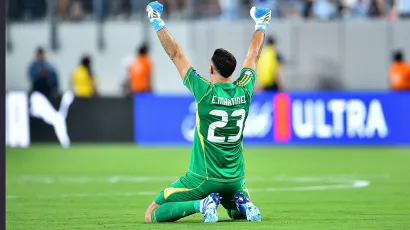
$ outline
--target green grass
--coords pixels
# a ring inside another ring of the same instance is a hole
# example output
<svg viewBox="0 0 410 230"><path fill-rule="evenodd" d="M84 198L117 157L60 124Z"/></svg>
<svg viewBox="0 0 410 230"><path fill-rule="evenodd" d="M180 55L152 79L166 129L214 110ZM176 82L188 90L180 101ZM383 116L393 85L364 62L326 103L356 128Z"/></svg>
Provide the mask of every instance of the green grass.
<svg viewBox="0 0 410 230"><path fill-rule="evenodd" d="M197 214L174 223L162 224L144 224L144 211L158 192L187 170L189 159L189 148L142 148L124 145L86 145L63 149L53 146L37 146L27 149L6 149L6 223L7 229L205 229L211 226L201 223L202 216ZM222 207L219 208L220 222L212 225L212 229L247 229L251 228L274 229L410 229L410 149L382 148L247 148L245 155L247 170L247 185L251 192L253 202L260 208L264 220L259 223L231 222ZM332 189L291 191L300 188L322 188L317 186L350 186L355 180L370 181L369 186L361 188L348 188ZM275 188L280 190L272 191L262 191L267 188ZM153 181L143 181L143 176ZM147 191L149 195L140 194Z"/></svg>

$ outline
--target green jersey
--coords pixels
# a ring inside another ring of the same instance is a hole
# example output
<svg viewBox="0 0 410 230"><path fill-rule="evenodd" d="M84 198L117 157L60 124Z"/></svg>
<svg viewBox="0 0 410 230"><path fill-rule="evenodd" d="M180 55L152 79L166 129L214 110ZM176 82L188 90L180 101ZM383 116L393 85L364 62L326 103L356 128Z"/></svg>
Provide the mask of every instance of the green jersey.
<svg viewBox="0 0 410 230"><path fill-rule="evenodd" d="M223 181L238 180L243 178L245 174L245 170L243 154L243 132L248 114L249 108L253 93L256 77L255 70L248 68L241 69L240 77L234 83L217 83L213 84L197 74L191 66L184 79L184 85L191 91L195 98L197 107L196 120L196 127L189 168L190 172L200 177L210 180Z"/></svg>

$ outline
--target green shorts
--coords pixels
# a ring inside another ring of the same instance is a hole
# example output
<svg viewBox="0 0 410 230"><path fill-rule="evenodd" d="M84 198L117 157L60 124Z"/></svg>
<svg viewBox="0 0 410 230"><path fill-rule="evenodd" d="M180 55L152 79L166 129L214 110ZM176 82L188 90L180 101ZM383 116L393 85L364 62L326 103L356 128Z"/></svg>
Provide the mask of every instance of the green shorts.
<svg viewBox="0 0 410 230"><path fill-rule="evenodd" d="M202 199L206 197L212 193L218 193L222 198L221 203L225 209L230 210L237 209L234 200L234 194L239 192L250 198L248 190L246 187L244 179L241 179L237 181L229 182L220 182L205 180L196 176L191 173L187 172L186 174L171 184L162 191L160 193L155 199L154 202L160 205L169 202L178 202L198 200Z"/></svg>

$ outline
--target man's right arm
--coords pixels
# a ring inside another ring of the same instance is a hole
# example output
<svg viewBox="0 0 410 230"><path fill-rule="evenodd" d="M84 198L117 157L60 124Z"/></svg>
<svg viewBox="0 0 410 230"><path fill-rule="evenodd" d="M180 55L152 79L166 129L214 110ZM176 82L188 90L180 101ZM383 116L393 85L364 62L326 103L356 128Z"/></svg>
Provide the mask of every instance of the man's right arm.
<svg viewBox="0 0 410 230"><path fill-rule="evenodd" d="M243 64L243 67L241 71L240 76L234 83L235 84L246 89L250 96L252 97L256 81L256 75L257 64L259 60L264 42L265 32L268 26L269 21L271 16L271 10L267 8L261 8L253 7L250 11L250 16L254 19L256 23L255 27L255 31L251 42L249 46L247 55Z"/></svg>
<svg viewBox="0 0 410 230"><path fill-rule="evenodd" d="M256 70L258 61L263 47L265 34L263 31L257 30L254 34L249 47L247 55L243 64L243 68L251 68L255 70Z"/></svg>
<svg viewBox="0 0 410 230"><path fill-rule="evenodd" d="M155 30L160 41L164 49L177 68L180 76L183 81L184 85L191 91L197 101L200 101L207 92L210 87L211 83L205 79L199 76L193 68L190 62L184 54L181 48L165 27L165 23L163 21L160 17L163 10L163 6L159 2L155 1L148 4L147 9L148 17Z"/></svg>
<svg viewBox="0 0 410 230"><path fill-rule="evenodd" d="M181 48L165 27L165 23L161 18L161 13L162 15L163 8L162 4L157 1L148 4L146 10L148 14L148 17L156 32L161 44L166 52L177 68L182 80L184 80L185 76L190 68L191 68L191 64L184 54Z"/></svg>
<svg viewBox="0 0 410 230"><path fill-rule="evenodd" d="M243 68L250 68L256 70L258 61L263 47L266 29L267 29L271 15L271 9L266 8L251 7L250 14L256 23L255 27L255 31L253 37L249 46L247 55L243 64Z"/></svg>

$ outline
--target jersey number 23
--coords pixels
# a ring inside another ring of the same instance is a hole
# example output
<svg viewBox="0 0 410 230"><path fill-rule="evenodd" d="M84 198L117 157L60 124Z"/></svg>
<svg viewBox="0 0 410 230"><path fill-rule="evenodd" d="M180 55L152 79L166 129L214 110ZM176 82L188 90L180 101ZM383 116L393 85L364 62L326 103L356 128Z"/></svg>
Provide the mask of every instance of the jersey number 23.
<svg viewBox="0 0 410 230"><path fill-rule="evenodd" d="M211 123L208 129L208 133L207 140L211 142L217 143L230 142L234 142L238 141L241 137L243 129L246 112L244 109L239 109L241 110L236 110L232 112L231 117L239 117L241 118L237 121L236 126L239 127L239 132L234 136L227 136L229 137L221 136L215 136L215 129L218 128L225 128L228 123L228 117L229 117L227 112L222 110L213 110L208 114L216 116L221 117L221 119L222 120Z"/></svg>

